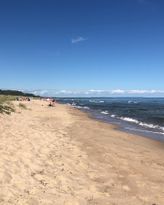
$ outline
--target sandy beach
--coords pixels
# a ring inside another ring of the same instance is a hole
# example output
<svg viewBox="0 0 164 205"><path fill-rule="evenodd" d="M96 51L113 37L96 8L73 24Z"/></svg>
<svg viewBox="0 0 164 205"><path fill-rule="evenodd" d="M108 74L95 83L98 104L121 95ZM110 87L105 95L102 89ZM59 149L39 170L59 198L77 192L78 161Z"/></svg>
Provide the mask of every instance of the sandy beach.
<svg viewBox="0 0 164 205"><path fill-rule="evenodd" d="M84 113L69 106L57 104L55 107L48 107L47 102L34 100L30 102L23 102L28 109L18 107L19 102L13 102L17 108L16 112L9 115L0 115L0 204L5 205L90 205L164 205L164 143L157 142L146 138L118 131L115 126L100 122L90 118Z"/></svg>

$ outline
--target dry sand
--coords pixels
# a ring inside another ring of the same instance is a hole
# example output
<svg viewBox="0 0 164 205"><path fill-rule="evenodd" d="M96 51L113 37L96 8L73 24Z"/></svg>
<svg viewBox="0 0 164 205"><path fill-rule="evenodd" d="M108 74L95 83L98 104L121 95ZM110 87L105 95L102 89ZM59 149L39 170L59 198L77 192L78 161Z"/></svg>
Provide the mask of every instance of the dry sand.
<svg viewBox="0 0 164 205"><path fill-rule="evenodd" d="M20 205L126 205L164 205L164 144L138 136L136 136L119 131L113 126L91 119L85 114L68 106L56 104L56 107L48 107L46 102L38 101L25 102L28 109L24 110L19 108L16 113L12 113L10 116L0 115L0 204L7 205L11 204Z"/></svg>

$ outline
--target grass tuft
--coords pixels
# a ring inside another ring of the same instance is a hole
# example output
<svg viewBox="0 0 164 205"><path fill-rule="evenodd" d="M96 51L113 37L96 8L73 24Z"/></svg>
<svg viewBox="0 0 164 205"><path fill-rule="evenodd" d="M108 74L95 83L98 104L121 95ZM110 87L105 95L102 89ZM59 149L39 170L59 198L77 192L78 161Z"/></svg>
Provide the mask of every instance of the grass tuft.
<svg viewBox="0 0 164 205"><path fill-rule="evenodd" d="M0 112L1 114L5 113L6 114L10 114L10 113L15 111L12 103L10 102L14 99L13 96L8 96L0 95Z"/></svg>
<svg viewBox="0 0 164 205"><path fill-rule="evenodd" d="M0 113L10 114L10 113L15 111L14 108L7 105L4 105L0 104Z"/></svg>

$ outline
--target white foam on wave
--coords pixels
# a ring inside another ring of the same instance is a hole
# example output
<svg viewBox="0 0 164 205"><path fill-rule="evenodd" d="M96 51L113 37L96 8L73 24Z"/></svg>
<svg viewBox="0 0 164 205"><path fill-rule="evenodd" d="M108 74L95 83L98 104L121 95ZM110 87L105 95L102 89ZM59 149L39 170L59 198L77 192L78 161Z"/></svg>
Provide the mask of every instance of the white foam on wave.
<svg viewBox="0 0 164 205"><path fill-rule="evenodd" d="M119 119L129 122L134 123L146 128L154 129L158 129L164 132L164 127L162 127L158 125L150 124L142 122L132 118L126 117L119 117Z"/></svg>
<svg viewBox="0 0 164 205"><path fill-rule="evenodd" d="M83 107L81 106L72 105L72 107L79 109L81 109Z"/></svg>
<svg viewBox="0 0 164 205"><path fill-rule="evenodd" d="M117 116L113 114L112 113L111 117L114 118Z"/></svg>
<svg viewBox="0 0 164 205"><path fill-rule="evenodd" d="M89 110L90 108L86 106L85 106L81 108Z"/></svg>
<svg viewBox="0 0 164 205"><path fill-rule="evenodd" d="M73 105L73 103L71 106L78 109L84 109L89 110L90 108L86 106Z"/></svg>
<svg viewBox="0 0 164 205"><path fill-rule="evenodd" d="M101 113L105 115L109 114L108 111L102 111Z"/></svg>
<svg viewBox="0 0 164 205"><path fill-rule="evenodd" d="M120 119L125 121L132 122L138 124L140 122L137 120L132 118L126 117L120 117Z"/></svg>
<svg viewBox="0 0 164 205"><path fill-rule="evenodd" d="M158 132L147 130L137 129L135 128L125 127L126 130L136 131L143 132L151 133L164 135L164 133L162 132Z"/></svg>
<svg viewBox="0 0 164 205"><path fill-rule="evenodd" d="M164 131L164 127L158 126L160 125L149 124L141 122L139 122L139 125L147 128L153 128L156 129L154 128L159 129L163 131Z"/></svg>
<svg viewBox="0 0 164 205"><path fill-rule="evenodd" d="M89 102L96 103L104 103L104 101L102 100L89 100Z"/></svg>

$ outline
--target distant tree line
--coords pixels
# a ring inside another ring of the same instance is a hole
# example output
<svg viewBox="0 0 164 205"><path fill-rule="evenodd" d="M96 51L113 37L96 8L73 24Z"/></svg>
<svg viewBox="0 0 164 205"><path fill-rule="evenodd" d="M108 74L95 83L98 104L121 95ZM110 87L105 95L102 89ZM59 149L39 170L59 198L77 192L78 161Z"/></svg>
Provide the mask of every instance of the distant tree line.
<svg viewBox="0 0 164 205"><path fill-rule="evenodd" d="M34 94L21 92L22 91L12 90L1 90L0 88L0 95L6 95L19 96L34 97L40 97L35 95Z"/></svg>

